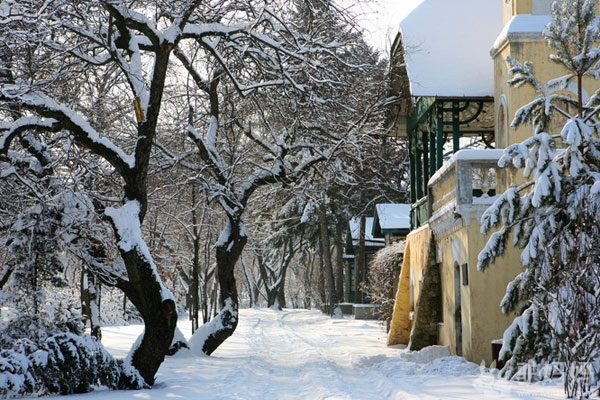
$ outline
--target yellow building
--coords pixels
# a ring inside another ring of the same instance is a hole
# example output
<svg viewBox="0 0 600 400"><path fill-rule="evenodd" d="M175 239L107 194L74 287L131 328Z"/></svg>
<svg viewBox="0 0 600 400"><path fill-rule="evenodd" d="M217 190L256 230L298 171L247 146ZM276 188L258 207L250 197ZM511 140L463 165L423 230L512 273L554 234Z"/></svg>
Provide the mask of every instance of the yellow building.
<svg viewBox="0 0 600 400"><path fill-rule="evenodd" d="M492 341L501 338L515 315L503 315L499 306L507 285L521 269L520 251L512 248L484 273L476 270L478 255L488 239L480 231L479 219L484 211L517 175L497 168L497 161L507 145L520 142L532 135L531 127L511 128L510 123L517 110L532 100L535 94L530 88L511 88L505 83L510 79L506 57L533 62L537 77L543 82L563 74L558 65L548 60L549 49L541 32L551 20L551 0L426 0L403 20L391 54L391 83L396 101L387 119L393 135L408 137L411 163L411 231L408 235L388 344L408 344L413 351L432 344L448 345L453 353L478 363L484 360L488 365L492 360Z"/></svg>

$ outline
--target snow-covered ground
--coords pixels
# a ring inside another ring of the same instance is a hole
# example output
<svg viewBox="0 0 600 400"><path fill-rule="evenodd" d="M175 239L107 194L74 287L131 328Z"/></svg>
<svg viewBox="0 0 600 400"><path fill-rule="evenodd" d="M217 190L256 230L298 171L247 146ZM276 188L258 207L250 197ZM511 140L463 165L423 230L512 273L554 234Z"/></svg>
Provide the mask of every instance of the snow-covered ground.
<svg viewBox="0 0 600 400"><path fill-rule="evenodd" d="M316 311L298 310L275 311L268 309L243 309L240 314L240 322L236 332L210 357L196 355L189 351L166 360L161 366L154 389L139 391L98 391L82 395L69 396L69 400L166 399L283 399L344 399L376 400L389 399L407 400L440 399L557 399L564 398L560 382L525 384L499 380L487 371L458 357L447 356L447 348L438 346L411 353L399 347L386 347L386 334L378 322L357 320L351 318L331 319ZM115 356L124 357L143 328L138 325L103 328L103 343ZM189 321L181 319L179 326L186 338L190 336Z"/></svg>

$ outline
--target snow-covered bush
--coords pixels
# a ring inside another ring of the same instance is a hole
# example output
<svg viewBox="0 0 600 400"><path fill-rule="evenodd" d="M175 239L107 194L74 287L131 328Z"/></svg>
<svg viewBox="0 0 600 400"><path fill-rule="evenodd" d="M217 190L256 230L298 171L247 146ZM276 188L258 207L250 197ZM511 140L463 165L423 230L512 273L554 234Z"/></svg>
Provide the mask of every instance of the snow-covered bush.
<svg viewBox="0 0 600 400"><path fill-rule="evenodd" d="M122 360L115 359L97 342L89 335L80 336L69 333L60 333L46 339L42 345L38 346L33 342L27 339L16 340L12 348L0 351L0 395L6 398L27 395L65 394L90 392L95 387L107 387L111 389L138 389L144 387L144 382L137 371Z"/></svg>
<svg viewBox="0 0 600 400"><path fill-rule="evenodd" d="M365 291L371 303L382 305L376 311L376 315L382 320L386 322L386 327L389 331L389 325L391 320L395 298L395 284L397 275L402 265L404 252L404 241L397 242L378 251L374 256L369 265L368 274L368 280L361 285L361 290Z"/></svg>
<svg viewBox="0 0 600 400"><path fill-rule="evenodd" d="M47 340L40 354L34 353L35 358L34 367L36 371L36 377L43 376L43 382L48 392L64 394L88 392L94 386L105 386L112 389L121 388L128 388L133 383L135 388L143 387L143 381L134 369L123 368L123 362L115 360L103 347L90 336L77 336L72 334L64 333L52 337Z"/></svg>
<svg viewBox="0 0 600 400"><path fill-rule="evenodd" d="M0 320L0 348L6 349L11 347L18 339L27 339L39 346L49 337L57 334L66 332L78 335L83 334L84 330L81 318L81 309L76 297L75 298L65 290L58 288L52 288L52 291L48 290L44 291L45 304L38 307L38 313L36 314L18 308L20 299L9 296L5 304L12 304L17 307L9 307L12 311L12 317L4 321Z"/></svg>
<svg viewBox="0 0 600 400"><path fill-rule="evenodd" d="M34 392L36 386L35 379L31 372L32 367L31 362L25 354L11 349L2 349L0 352L0 397L5 398L20 396L24 394L30 394Z"/></svg>
<svg viewBox="0 0 600 400"><path fill-rule="evenodd" d="M31 315L23 314L4 326L0 331L0 348L10 348L12 344L21 339L26 339L37 345L44 343L52 335L63 332L63 331L52 325L52 321L40 315Z"/></svg>

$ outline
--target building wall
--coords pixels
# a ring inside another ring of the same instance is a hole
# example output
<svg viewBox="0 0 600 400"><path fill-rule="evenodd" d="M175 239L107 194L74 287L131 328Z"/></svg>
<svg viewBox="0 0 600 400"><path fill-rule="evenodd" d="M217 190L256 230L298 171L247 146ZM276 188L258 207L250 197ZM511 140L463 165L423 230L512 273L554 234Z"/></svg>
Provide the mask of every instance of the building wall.
<svg viewBox="0 0 600 400"><path fill-rule="evenodd" d="M488 236L481 235L478 217L474 218L451 232L433 237L437 260L427 260L432 233L427 224L426 229L410 233L407 239L407 253L403 264L389 344L408 343L411 323L408 317L420 293L420 281L423 269L427 262L439 262L442 285L441 292L441 323L438 332L438 344L449 346L452 354L459 354L470 360L478 363L484 360L488 366L492 360L492 341L501 337L516 315L505 315L501 312L500 305L508 283L523 269L520 260L521 250L513 247L512 242L508 243L505 254L483 272L477 271L477 256L487 242ZM506 82L511 79L506 59L509 55L521 62L532 61L538 80L543 83L567 73L562 67L548 59L550 52L543 35L528 34L511 36L505 43L493 50L494 69L494 87L496 131L496 142L498 149L523 141L532 136L532 126L526 125L515 129L510 126L517 110L535 98L535 91L527 86L516 88L509 87ZM518 14L547 14L553 0L503 0L503 19L505 24ZM523 179L519 171L515 176L506 170L498 189L502 191L515 180L519 184ZM553 134L559 133L565 121L563 117L557 117L548 129ZM593 93L597 88L597 81L589 80L583 83L587 93ZM466 270L469 284L463 284ZM393 338L392 332L397 332L396 340Z"/></svg>
<svg viewBox="0 0 600 400"><path fill-rule="evenodd" d="M503 3L503 24L506 24L512 16L519 14L528 14L539 15L550 14L553 0L501 0Z"/></svg>
<svg viewBox="0 0 600 400"><path fill-rule="evenodd" d="M488 366L492 360L491 342L496 339L501 339L504 332L516 315L504 315L499 306L505 293L506 285L521 271L520 250L509 247L504 255L484 272L477 271L477 260L480 250L485 246L488 236L482 235L479 231L480 226L477 219L473 219L470 223L444 237L436 238L437 258L440 265L442 284L442 324L439 329L439 344L449 346L452 355L462 355L467 359L478 363L484 360Z"/></svg>
<svg viewBox="0 0 600 400"><path fill-rule="evenodd" d="M508 87L507 83L511 78L509 71L509 66L505 59L510 55L521 62L528 61L532 61L536 67L536 72L541 79L546 78L550 76L550 72L547 67L548 61L548 51L546 43L514 43L503 48L494 58L495 72L495 100L497 113L502 102L506 108L504 116L509 124L506 125L507 133L507 139L502 138L503 132L496 132L496 143L503 148L510 144L521 142L532 135L533 131L531 126L522 126L517 129L513 128L511 124L515 114L519 108L528 103L535 97L535 91L530 86L523 86L519 88Z"/></svg>
<svg viewBox="0 0 600 400"><path fill-rule="evenodd" d="M470 252L468 266L469 283L465 290L469 293L470 317L470 332L472 332L468 354L468 359L479 363L484 359L487 366L492 362L491 342L496 339L501 339L505 330L517 315L513 313L506 315L501 312L500 304L505 294L507 284L518 274L522 271L522 265L520 261L521 250L508 245L504 255L499 258L483 272L477 270L478 253L486 244L489 235L484 236L479 232L480 226L475 219L468 228L469 247L477 250Z"/></svg>
<svg viewBox="0 0 600 400"><path fill-rule="evenodd" d="M453 355L466 355L464 344L470 341L470 328L468 322L470 314L469 306L467 303L468 294L460 284L456 285L457 278L455 264L460 265L467 262L468 241L466 236L467 231L463 228L444 237L436 238L436 253L438 262L440 262L440 269L442 285L442 324L439 328L438 344L450 346L449 347ZM458 347L457 332L462 332L462 345ZM459 312L461 324L457 324L457 318ZM457 297L458 294L460 297L460 307ZM462 329L465 324L467 329ZM468 350L471 346L466 346Z"/></svg>
<svg viewBox="0 0 600 400"><path fill-rule="evenodd" d="M401 344L408 344L410 340L410 335L412 327L412 317L418 297L421 293L420 289L423 270L430 260L429 258L432 238L432 232L427 224L417 230L410 232L406 239L403 263L401 268L392 319L390 325L390 331L388 337L388 345Z"/></svg>
<svg viewBox="0 0 600 400"><path fill-rule="evenodd" d="M506 286L522 269L520 258L521 249L516 249L509 243L505 253L483 273L476 270L478 254L485 245L488 237L481 234L479 220L473 220L470 225L464 227L446 238L436 239L441 247L444 325L440 332L440 344L448 344L455 355L457 342L454 311L455 307L455 262L468 264L468 285L461 285L462 347L462 356L477 363L483 360L489 365L491 361L491 340L502 338L504 330L514 320L515 314L504 315L499 306L506 290ZM551 52L546 41L541 34L535 35L529 34L511 36L494 54L495 77L496 142L498 149L523 141L532 136L533 128L528 124L515 129L510 125L519 108L528 103L535 97L535 91L529 86L514 88L505 83L511 79L506 59L509 55L522 63L526 61L532 62L537 79L543 83L567 73L565 69L548 58ZM503 18L505 25L514 16L518 14L544 15L549 13L552 0L504 0ZM519 184L523 179L519 172L513 176L506 170L500 190L506 188L515 179ZM560 132L565 121L564 117L557 115L547 130L555 134ZM583 83L587 93L592 93L597 87L597 82L589 80ZM464 271L460 268L461 280Z"/></svg>
<svg viewBox="0 0 600 400"><path fill-rule="evenodd" d="M507 140L503 137L504 132L497 120L496 142L499 148L503 148L510 144L519 143L532 136L533 131L532 126L527 125L514 129L510 125L518 109L532 101L536 95L534 89L527 85L518 88L510 87L506 84L511 78L506 58L510 56L522 63L528 61L533 64L535 75L543 85L550 80L568 74L567 70L560 65L549 60L549 56L552 52L540 31L538 34L513 32L501 45L492 50L494 65L495 108L497 113L504 112L507 122ZM552 0L504 0L503 19L506 25L512 17L518 14L549 15L551 7ZM548 130L554 134L559 134L565 122L565 118L556 113L554 119ZM590 77L584 81L584 99L597 90L598 82ZM576 86L574 83L568 90L571 96L575 98Z"/></svg>

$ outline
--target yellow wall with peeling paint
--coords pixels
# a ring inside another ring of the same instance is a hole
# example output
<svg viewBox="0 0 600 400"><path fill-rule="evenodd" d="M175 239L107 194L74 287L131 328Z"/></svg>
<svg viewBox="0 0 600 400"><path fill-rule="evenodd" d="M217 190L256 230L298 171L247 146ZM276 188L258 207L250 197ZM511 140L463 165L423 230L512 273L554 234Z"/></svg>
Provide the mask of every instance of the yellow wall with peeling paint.
<svg viewBox="0 0 600 400"><path fill-rule="evenodd" d="M477 270L477 260L479 252L486 244L488 236L480 234L478 221L474 218L469 224L445 237L436 238L437 253L440 257L442 280L442 296L443 324L439 331L439 344L449 346L452 354L457 354L457 344L455 311L457 307L455 293L456 284L458 283L460 292L460 304L462 337L461 352L466 359L479 363L483 360L488 366L492 360L492 351L491 342L496 339L501 339L506 328L516 315L505 315L501 312L500 304L505 292L506 286L522 269L519 259L520 250L508 248L506 254L501 257L483 273ZM462 264L467 264L466 282Z"/></svg>
<svg viewBox="0 0 600 400"><path fill-rule="evenodd" d="M390 331L388 337L388 345L401 344L408 344L410 339L410 334L412 327L412 320L411 313L414 311L416 302L420 293L420 281L422 276L422 272L429 259L429 251L431 244L432 236L431 229L426 225L417 230L410 232L406 239L404 258L401 270L392 319L390 326Z"/></svg>

